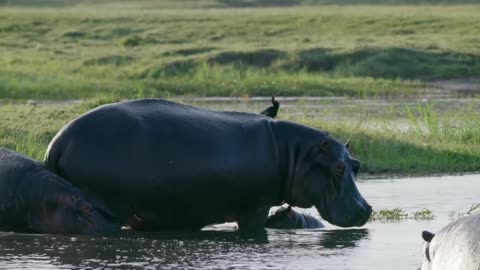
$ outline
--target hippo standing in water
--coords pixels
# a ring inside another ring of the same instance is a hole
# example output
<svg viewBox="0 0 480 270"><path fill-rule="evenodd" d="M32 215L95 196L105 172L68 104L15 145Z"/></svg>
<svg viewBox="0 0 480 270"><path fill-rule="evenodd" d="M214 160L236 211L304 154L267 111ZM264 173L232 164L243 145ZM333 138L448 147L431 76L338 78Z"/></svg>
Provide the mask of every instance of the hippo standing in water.
<svg viewBox="0 0 480 270"><path fill-rule="evenodd" d="M83 234L93 234L109 232L120 230L120 226L112 222L105 217L90 204L79 190L49 170L44 163L37 161L19 153L6 149L0 148L0 229L24 232L44 233Z"/></svg>
<svg viewBox="0 0 480 270"><path fill-rule="evenodd" d="M265 227L269 228L282 229L310 229L323 228L324 226L320 221L312 216L305 214L301 214L292 209L290 205L286 208L281 208L276 211L275 214L268 217L266 223Z"/></svg>
<svg viewBox="0 0 480 270"><path fill-rule="evenodd" d="M315 206L323 218L333 224L344 227L361 226L366 223L371 213L371 208L358 191L354 181L360 166L360 162L350 156L346 147L325 132L292 122L272 119L259 114L207 110L159 99L143 99L104 105L82 115L65 126L54 138L50 144L45 157L47 165L74 185L80 187L109 207L109 212L119 221L126 222L134 215L137 219L136 229L153 231L166 230L198 230L207 225L237 221L240 231L263 230L270 208L285 203L304 208Z"/></svg>
<svg viewBox="0 0 480 270"><path fill-rule="evenodd" d="M427 231L422 232L422 237L426 242L424 250L424 258L421 270L476 270L480 269L480 215L472 215L452 222L442 229L435 235Z"/></svg>

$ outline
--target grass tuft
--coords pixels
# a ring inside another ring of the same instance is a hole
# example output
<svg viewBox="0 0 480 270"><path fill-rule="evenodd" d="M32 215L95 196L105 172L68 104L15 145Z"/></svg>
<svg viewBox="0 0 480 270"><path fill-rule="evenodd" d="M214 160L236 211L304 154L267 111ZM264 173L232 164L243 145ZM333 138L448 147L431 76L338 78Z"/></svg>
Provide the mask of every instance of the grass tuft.
<svg viewBox="0 0 480 270"><path fill-rule="evenodd" d="M424 209L414 212L410 215L404 210L400 208L395 208L393 209L382 209L378 211L373 211L370 217L369 221L397 221L410 219L417 220L431 220L435 218L435 216L432 211L428 209Z"/></svg>

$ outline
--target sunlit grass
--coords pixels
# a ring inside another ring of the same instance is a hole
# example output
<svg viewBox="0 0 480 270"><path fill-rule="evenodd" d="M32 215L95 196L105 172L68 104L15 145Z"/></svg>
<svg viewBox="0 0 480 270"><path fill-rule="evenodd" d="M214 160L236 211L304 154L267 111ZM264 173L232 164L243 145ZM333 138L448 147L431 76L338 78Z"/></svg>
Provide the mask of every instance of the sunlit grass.
<svg viewBox="0 0 480 270"><path fill-rule="evenodd" d="M404 95L420 92L427 81L480 76L480 33L478 29L480 6L321 6L284 8L212 9L193 9L159 8L155 1L143 1L132 9L129 2L121 1L102 6L89 1L72 8L3 8L0 23L0 99L73 99L94 97L100 93L114 95L121 98L137 97L140 84L144 96L185 95L209 96L216 95L269 95L274 91L280 91L285 95L308 95L319 96L342 95L358 97L384 95Z"/></svg>
<svg viewBox="0 0 480 270"><path fill-rule="evenodd" d="M368 104L364 105L358 104L354 106L333 103L322 106L316 112L301 105L303 101L298 101L298 106L281 106L279 118L292 120L330 132L335 137L342 141L351 140L351 154L361 161L361 177L382 175L389 176L414 175L430 175L450 173L475 172L480 171L480 119L477 115L478 107L466 104L460 109L456 108L446 109L427 104L414 105L390 112L386 109L382 109L375 114L364 114L366 109L370 109ZM38 158L42 158L49 141L60 128L69 121L84 112L102 104L119 100L116 96L104 95L78 104L34 105L1 105L0 112L2 119L0 123L0 146L23 152ZM197 106L227 110L239 110L251 112L258 112L268 105L267 101L263 104L253 104L235 105L231 103L192 103ZM174 98L174 100L190 103L181 99ZM428 116L423 116L425 110L429 111ZM141 86L137 91L142 93ZM373 121L376 125L369 125ZM399 125L400 121L406 125ZM437 119L435 123L431 118ZM413 114L418 117L409 116Z"/></svg>

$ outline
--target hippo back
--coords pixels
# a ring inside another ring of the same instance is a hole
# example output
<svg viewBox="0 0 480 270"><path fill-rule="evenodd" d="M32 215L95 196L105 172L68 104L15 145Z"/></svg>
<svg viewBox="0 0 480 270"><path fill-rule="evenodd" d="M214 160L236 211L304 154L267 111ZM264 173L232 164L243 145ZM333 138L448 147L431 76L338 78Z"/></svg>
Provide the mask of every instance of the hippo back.
<svg viewBox="0 0 480 270"><path fill-rule="evenodd" d="M205 177L212 179L229 171L238 171L240 163L243 167L243 171L255 172L255 167L262 166L262 171L275 165L275 147L267 117L256 114L213 111L180 104L160 99L144 99L105 105L83 115L66 125L51 142L45 158L47 164L61 175L80 186L98 185L97 178L101 178L106 188L116 187L131 192L132 186L141 187L130 183L132 179L138 180L141 176L144 190L154 188L154 179L180 179L189 178L193 175L198 178ZM263 154L258 156L258 149L264 149ZM111 181L106 183L107 178Z"/></svg>

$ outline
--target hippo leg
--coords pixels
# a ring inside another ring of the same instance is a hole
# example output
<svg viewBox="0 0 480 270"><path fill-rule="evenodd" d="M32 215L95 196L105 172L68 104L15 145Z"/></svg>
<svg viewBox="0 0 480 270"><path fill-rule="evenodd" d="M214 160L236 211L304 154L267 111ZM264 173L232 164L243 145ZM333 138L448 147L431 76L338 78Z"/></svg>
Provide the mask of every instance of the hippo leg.
<svg viewBox="0 0 480 270"><path fill-rule="evenodd" d="M237 221L239 228L240 232L247 232L264 231L265 223L268 216L269 211L270 207L261 207L259 208L255 208L243 213L238 217Z"/></svg>
<svg viewBox="0 0 480 270"><path fill-rule="evenodd" d="M95 209L104 216L116 221L123 225L129 225L130 220L136 221L134 210L128 204L124 199L120 198L112 198L112 196L103 196L93 192L91 192L87 189L81 190L85 195L86 199L93 205L95 205Z"/></svg>
<svg viewBox="0 0 480 270"><path fill-rule="evenodd" d="M281 208L277 210L274 214L268 217L266 223L265 227L269 228L280 229L312 229L323 228L324 226L318 219L314 217L307 214L301 214L292 209L290 205L286 208Z"/></svg>

